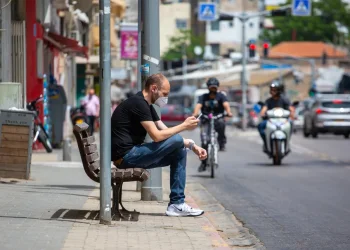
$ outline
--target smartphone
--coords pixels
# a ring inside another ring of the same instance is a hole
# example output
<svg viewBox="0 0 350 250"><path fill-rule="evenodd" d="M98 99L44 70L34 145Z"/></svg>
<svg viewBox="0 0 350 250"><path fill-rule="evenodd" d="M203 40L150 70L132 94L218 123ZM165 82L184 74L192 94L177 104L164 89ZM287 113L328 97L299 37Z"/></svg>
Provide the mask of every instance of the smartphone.
<svg viewBox="0 0 350 250"><path fill-rule="evenodd" d="M199 116L195 117L198 119L202 116L202 113L200 113Z"/></svg>

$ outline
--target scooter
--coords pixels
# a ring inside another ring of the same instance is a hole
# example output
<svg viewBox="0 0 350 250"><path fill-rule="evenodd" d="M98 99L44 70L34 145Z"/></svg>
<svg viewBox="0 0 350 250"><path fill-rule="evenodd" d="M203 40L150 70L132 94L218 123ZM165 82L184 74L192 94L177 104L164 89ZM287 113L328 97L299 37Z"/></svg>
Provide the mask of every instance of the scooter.
<svg viewBox="0 0 350 250"><path fill-rule="evenodd" d="M71 121L73 125L73 126L77 124L87 123L87 117L85 112L85 108L82 104L80 107L76 107L71 109L70 111L70 115Z"/></svg>
<svg viewBox="0 0 350 250"><path fill-rule="evenodd" d="M289 110L285 110L281 108L275 108L266 112L266 116L267 122L265 131L267 151L265 152L269 157L273 159L273 165L281 165L282 160L290 151L290 147L289 143L291 135L292 130L291 129L291 124L289 120L290 112Z"/></svg>

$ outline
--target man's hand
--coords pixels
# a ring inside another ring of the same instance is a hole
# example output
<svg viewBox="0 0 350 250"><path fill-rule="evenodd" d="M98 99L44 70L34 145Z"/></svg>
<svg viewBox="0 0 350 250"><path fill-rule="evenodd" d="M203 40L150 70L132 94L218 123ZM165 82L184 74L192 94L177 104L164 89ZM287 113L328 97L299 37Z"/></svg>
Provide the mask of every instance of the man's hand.
<svg viewBox="0 0 350 250"><path fill-rule="evenodd" d="M193 116L190 117L188 117L183 123L184 126L186 130L192 130L196 128L198 124L199 121L200 120Z"/></svg>
<svg viewBox="0 0 350 250"><path fill-rule="evenodd" d="M229 117L233 117L233 114L231 112L227 112L227 116Z"/></svg>
<svg viewBox="0 0 350 250"><path fill-rule="evenodd" d="M194 145L193 149L192 149L194 153L198 156L200 160L205 160L207 158L207 154L206 150L196 145Z"/></svg>

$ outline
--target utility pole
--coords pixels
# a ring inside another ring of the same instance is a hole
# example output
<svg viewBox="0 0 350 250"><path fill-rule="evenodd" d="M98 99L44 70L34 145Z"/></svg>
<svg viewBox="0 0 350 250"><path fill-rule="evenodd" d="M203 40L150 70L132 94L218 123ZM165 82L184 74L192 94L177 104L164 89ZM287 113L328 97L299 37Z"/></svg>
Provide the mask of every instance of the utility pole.
<svg viewBox="0 0 350 250"><path fill-rule="evenodd" d="M101 91L100 95L101 107L101 125L100 129L101 133L100 142L101 168L100 181L100 224L111 225L111 150L111 122L110 124L111 111L110 107L111 101L110 91L111 69L110 38L110 0L100 0L99 4L100 20L99 26L100 44L100 77Z"/></svg>
<svg viewBox="0 0 350 250"><path fill-rule="evenodd" d="M245 33L246 21L248 20L246 16L246 12L243 12L241 17L240 19L242 23L242 41L241 45L242 55L242 76L241 80L242 96L242 110L243 114L242 121L242 128L244 132L246 130L247 116L246 108L247 102L247 86L246 67L247 60L246 55L246 45L245 47L246 39L246 31Z"/></svg>
<svg viewBox="0 0 350 250"><path fill-rule="evenodd" d="M146 69L149 64L149 70L148 74L151 75L159 72L160 45L159 26L159 1L151 0L139 0L139 11L141 8L141 26L139 26L140 31L141 35L141 50L139 54L140 59L141 63L141 68ZM142 183L141 194L141 200L148 201L162 201L163 197L162 182L162 168L156 168L150 170L150 178L146 181ZM145 74L146 76L148 72L142 71L141 79L145 79ZM159 116L160 118L160 109L156 106L154 106ZM147 136L146 141L149 142L149 136Z"/></svg>
<svg viewBox="0 0 350 250"><path fill-rule="evenodd" d="M243 108L242 130L244 131L246 130L247 112L246 108L247 104L247 85L248 85L246 77L246 62L247 64L246 55L246 48L245 46L246 34L245 30L246 22L252 18L255 18L267 15L272 13L269 11L263 11L256 14L252 14L248 15L245 11L245 1L243 1L243 5L244 9L243 13L239 14L230 13L222 11L220 11L220 14L234 18L238 18L242 23L242 45L241 43L242 51L242 72L241 76L242 76L241 80L242 94L242 110ZM283 7L277 10L285 10L291 7L290 5Z"/></svg>

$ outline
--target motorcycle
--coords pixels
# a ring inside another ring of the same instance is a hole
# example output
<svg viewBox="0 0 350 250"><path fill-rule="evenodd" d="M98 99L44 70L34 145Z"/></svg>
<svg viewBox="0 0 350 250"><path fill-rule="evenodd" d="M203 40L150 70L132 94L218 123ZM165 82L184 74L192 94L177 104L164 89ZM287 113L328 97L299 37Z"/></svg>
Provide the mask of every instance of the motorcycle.
<svg viewBox="0 0 350 250"><path fill-rule="evenodd" d="M269 157L273 159L273 165L281 165L282 160L290 151L290 147L289 143L292 131L291 124L289 120L290 112L289 110L285 110L281 108L276 108L267 111L266 116L267 122L265 131L266 139L267 151L265 152Z"/></svg>
<svg viewBox="0 0 350 250"><path fill-rule="evenodd" d="M76 107L71 109L70 111L70 115L71 121L73 125L73 126L77 124L87 123L87 117L85 112L85 108L82 104L80 107Z"/></svg>
<svg viewBox="0 0 350 250"><path fill-rule="evenodd" d="M34 134L33 145L37 140L41 143L42 143L47 152L50 153L54 150L50 142L49 136L48 135L44 128L42 123L39 117L39 111L36 106L36 104L43 100L43 98L41 94L40 97L39 97L33 101L28 103L26 107L27 107L27 110L32 111L35 113L34 118Z"/></svg>

